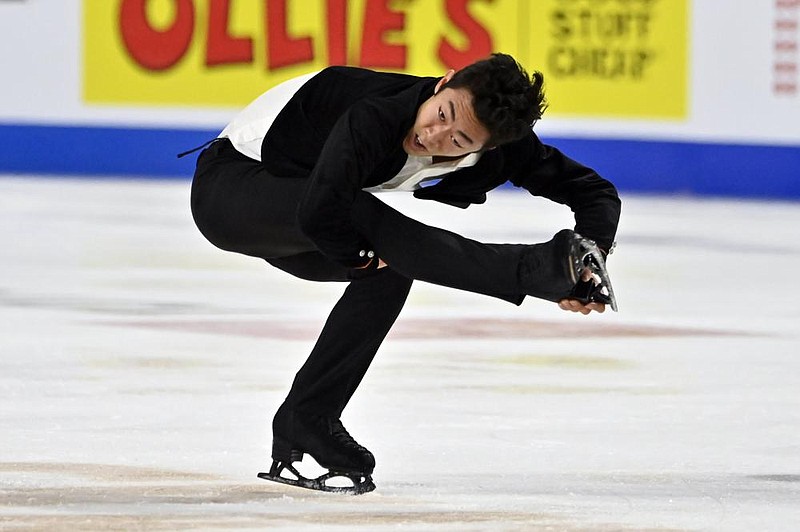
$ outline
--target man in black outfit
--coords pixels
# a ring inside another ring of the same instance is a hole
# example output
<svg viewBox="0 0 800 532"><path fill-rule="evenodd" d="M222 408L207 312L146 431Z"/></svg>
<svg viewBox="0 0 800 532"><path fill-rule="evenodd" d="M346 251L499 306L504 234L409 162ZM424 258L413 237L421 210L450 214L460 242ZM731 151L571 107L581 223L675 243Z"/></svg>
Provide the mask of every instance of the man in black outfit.
<svg viewBox="0 0 800 532"><path fill-rule="evenodd" d="M620 212L620 200L612 184L539 140L531 128L545 108L542 74L535 72L531 78L509 55L496 54L461 70L436 79L347 67L333 67L274 87L247 107L199 157L192 189L192 212L198 228L209 241L221 249L258 257L293 275L308 280L349 282L273 421L273 468L264 478L306 487L333 491L326 483L331 476L348 476L355 485L343 491L364 492L374 488L370 476L376 463L372 454L348 435L339 418L402 308L414 279L500 298L518 305L528 295L559 303L562 309L583 313L602 312L614 296L596 273L605 274L602 258L613 244ZM575 231L563 230L545 244L485 244L417 222L376 199L372 191L409 190L419 199L430 199L463 208L485 202L487 192L507 182L572 208L575 215ZM317 479L303 478L291 464L307 453L331 473Z"/></svg>

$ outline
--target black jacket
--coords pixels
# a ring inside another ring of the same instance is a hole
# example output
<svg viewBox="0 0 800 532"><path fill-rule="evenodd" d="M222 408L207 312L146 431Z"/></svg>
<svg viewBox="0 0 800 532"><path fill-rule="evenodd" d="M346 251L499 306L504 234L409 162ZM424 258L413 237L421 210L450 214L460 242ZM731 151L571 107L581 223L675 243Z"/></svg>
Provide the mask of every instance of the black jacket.
<svg viewBox="0 0 800 532"><path fill-rule="evenodd" d="M273 175L310 179L307 192L297 214L304 231L326 255L348 266L361 266L366 261L357 252L371 247L350 223L350 207L357 194L364 188L378 185L393 178L403 166L407 158L401 143L414 122L418 107L432 95L438 78L378 72L350 67L329 67L308 81L293 97L275 119L262 144L262 162ZM463 208L486 202L486 193L508 181L532 193L569 206L575 214L577 232L596 241L602 249L610 249L616 233L621 204L614 186L592 170L570 159L554 148L543 144L532 131L524 139L484 152L476 165L445 174L437 184L414 191L415 198L434 200Z"/></svg>

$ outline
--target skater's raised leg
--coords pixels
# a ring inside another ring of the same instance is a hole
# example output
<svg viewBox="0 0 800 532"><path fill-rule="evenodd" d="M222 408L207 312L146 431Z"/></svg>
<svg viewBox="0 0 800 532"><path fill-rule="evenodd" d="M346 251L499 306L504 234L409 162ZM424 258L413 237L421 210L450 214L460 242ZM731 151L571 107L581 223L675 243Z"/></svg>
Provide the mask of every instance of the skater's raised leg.
<svg viewBox="0 0 800 532"><path fill-rule="evenodd" d="M372 243L379 256L392 267L407 277L440 285L497 297L519 304L526 294L555 302L568 296L580 277L582 268L576 261L577 243L584 240L569 230L562 230L546 243L529 245L521 244L489 244L476 241L446 230L426 225L404 215L365 191L358 195L353 207L353 223Z"/></svg>

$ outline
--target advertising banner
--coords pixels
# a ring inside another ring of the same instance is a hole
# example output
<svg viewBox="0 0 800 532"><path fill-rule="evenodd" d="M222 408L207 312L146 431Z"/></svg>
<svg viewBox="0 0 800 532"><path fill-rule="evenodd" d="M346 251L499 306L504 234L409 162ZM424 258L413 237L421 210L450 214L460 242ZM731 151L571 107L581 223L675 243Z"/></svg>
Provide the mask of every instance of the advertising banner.
<svg viewBox="0 0 800 532"><path fill-rule="evenodd" d="M686 0L537 0L533 2L520 1L519 5L536 9L538 23L530 32L530 64L541 65L548 76L548 86L553 96L552 107L553 112L577 115L683 118L687 115L688 37L688 6Z"/></svg>
<svg viewBox="0 0 800 532"><path fill-rule="evenodd" d="M509 52L529 68L544 71L549 90L559 96L551 101L551 113L590 115L684 118L687 99L688 0L442 0L438 1L346 0L84 0L84 96L87 102L201 106L244 105L267 88L292 77L337 63L424 75L441 75L450 69L458 69L495 51Z"/></svg>

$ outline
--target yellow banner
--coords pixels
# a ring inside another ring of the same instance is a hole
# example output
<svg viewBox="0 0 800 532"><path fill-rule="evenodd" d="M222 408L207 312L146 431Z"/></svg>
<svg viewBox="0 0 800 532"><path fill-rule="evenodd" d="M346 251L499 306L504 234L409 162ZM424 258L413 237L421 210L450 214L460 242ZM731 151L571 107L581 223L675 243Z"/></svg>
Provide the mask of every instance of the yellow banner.
<svg viewBox="0 0 800 532"><path fill-rule="evenodd" d="M451 68L457 69L497 50L512 54L529 69L544 71L552 114L684 117L686 105L687 0L176 0L83 0L84 98L88 103L204 106L243 106L268 88L287 79L337 63L425 75L441 75Z"/></svg>
<svg viewBox="0 0 800 532"><path fill-rule="evenodd" d="M648 117L681 118L687 114L688 52L688 0L538 0L530 3L536 9L526 17L531 21L529 63L540 66L545 76L552 111L560 114L581 115L603 115L611 117Z"/></svg>

